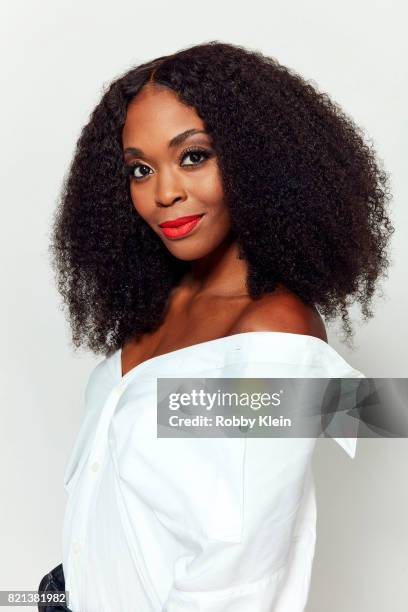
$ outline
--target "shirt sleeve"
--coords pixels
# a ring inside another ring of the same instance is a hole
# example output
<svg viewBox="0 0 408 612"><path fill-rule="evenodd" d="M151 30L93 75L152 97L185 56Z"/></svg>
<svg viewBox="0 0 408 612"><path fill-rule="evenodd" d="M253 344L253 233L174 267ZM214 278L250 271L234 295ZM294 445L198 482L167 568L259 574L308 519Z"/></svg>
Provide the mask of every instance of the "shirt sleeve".
<svg viewBox="0 0 408 612"><path fill-rule="evenodd" d="M313 481L311 475L311 457L317 438L261 438L247 437L244 465L242 528L239 539L211 538L199 543L191 554L179 556L173 568L173 582L162 612L303 612L306 606L315 546L316 530L316 511ZM250 358L235 365L232 361L222 369L222 376L265 378L364 377L361 373L353 369L328 345L313 338L284 336L285 342L276 347L277 335L264 338L271 343L262 348L255 344ZM356 436L334 438L350 457L355 457ZM302 340L302 351L295 343Z"/></svg>
<svg viewBox="0 0 408 612"><path fill-rule="evenodd" d="M231 541L222 538L208 539L198 547L195 554L179 557L174 566L174 581L163 610L169 612L283 612L283 608L279 607L280 589L296 566L296 575L291 577L291 612L301 612L306 604L315 539L315 517L314 494L309 485L310 458L316 441L312 439L283 439L247 438L244 468L244 509L241 536Z"/></svg>
<svg viewBox="0 0 408 612"><path fill-rule="evenodd" d="M353 417L352 412L357 405L357 401L358 387L356 382L351 387L351 392L348 400L350 409L350 413L348 416L348 427L349 433L348 437L334 437L334 441L342 448L351 459L355 459L358 436L359 420L355 417ZM351 369L348 375L348 378L353 379L364 379L368 378L364 374L357 370Z"/></svg>

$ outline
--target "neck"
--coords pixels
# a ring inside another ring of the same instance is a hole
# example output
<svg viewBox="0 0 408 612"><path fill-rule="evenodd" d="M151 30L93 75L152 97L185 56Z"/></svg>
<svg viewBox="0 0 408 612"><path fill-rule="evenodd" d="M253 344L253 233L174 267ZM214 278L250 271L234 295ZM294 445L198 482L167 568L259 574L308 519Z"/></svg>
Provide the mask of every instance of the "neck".
<svg viewBox="0 0 408 612"><path fill-rule="evenodd" d="M230 234L225 241L211 253L207 256L198 260L192 261L191 266L187 274L182 279L181 286L186 288L194 295L202 294L225 295L248 295L246 284L248 266L246 260L238 258L238 245Z"/></svg>

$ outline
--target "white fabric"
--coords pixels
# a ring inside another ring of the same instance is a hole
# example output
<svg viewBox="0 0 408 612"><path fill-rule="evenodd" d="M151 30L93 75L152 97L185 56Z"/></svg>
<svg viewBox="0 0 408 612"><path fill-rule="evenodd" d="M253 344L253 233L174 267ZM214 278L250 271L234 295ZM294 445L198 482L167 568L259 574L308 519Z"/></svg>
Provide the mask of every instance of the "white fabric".
<svg viewBox="0 0 408 612"><path fill-rule="evenodd" d="M92 371L85 392L85 408L81 425L64 474L64 485L68 496L63 529L63 565L70 610L78 612L302 612L307 602L315 544L316 511L314 487L310 461L316 438L157 438L156 377L266 377L365 377L354 369L328 344L314 337L289 333L260 331L242 333L198 344L154 357L138 365L122 377L120 349L98 363ZM351 458L355 456L356 438L337 438L338 442Z"/></svg>

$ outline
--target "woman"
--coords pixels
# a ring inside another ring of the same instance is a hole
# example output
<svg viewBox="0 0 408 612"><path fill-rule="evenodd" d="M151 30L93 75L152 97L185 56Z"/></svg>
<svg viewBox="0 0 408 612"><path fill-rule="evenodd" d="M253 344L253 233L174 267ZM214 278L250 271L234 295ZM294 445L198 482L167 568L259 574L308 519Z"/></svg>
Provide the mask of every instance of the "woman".
<svg viewBox="0 0 408 612"><path fill-rule="evenodd" d="M94 368L87 386L84 418L64 476L69 499L64 523L63 566L73 612L120 610L181 612L185 610L298 612L306 605L315 538L315 500L310 465L313 439L167 439L156 437L156 377L362 377L328 345L322 315L329 320L341 315L346 341L353 335L347 309L354 300L360 303L365 320L373 316L370 306L378 281L389 265L386 249L393 228L385 210L389 199L387 177L359 129L330 99L276 60L238 46L213 41L165 56L132 69L111 84L82 131L55 220L52 248L60 292L69 308L74 346L84 345L106 357ZM354 457L355 439L338 439L339 444Z"/></svg>

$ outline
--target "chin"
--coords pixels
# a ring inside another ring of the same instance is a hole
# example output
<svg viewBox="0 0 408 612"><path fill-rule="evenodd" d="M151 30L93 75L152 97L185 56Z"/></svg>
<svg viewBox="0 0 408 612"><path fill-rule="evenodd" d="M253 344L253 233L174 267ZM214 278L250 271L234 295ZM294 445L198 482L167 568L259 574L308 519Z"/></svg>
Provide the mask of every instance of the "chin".
<svg viewBox="0 0 408 612"><path fill-rule="evenodd" d="M206 251L198 250L193 248L189 249L185 249L179 248L181 249L168 249L171 254L178 259L182 261L192 261L201 259L210 254L207 249Z"/></svg>

